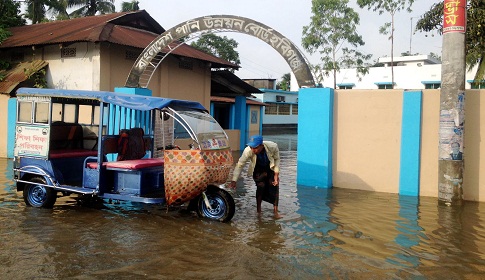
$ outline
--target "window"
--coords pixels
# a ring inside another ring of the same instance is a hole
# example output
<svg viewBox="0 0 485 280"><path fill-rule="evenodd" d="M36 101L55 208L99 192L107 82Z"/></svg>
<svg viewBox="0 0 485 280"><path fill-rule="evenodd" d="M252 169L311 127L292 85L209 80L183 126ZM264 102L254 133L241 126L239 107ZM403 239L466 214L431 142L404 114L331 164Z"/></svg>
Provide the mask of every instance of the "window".
<svg viewBox="0 0 485 280"><path fill-rule="evenodd" d="M298 115L298 104L292 104L292 115Z"/></svg>
<svg viewBox="0 0 485 280"><path fill-rule="evenodd" d="M76 121L75 116L76 118L77 113L76 112L76 105L72 104L65 104L64 107L64 117L63 121L69 123L75 123Z"/></svg>
<svg viewBox="0 0 485 280"><path fill-rule="evenodd" d="M93 106L87 105L79 105L79 118L78 123L83 124L91 125L92 124Z"/></svg>
<svg viewBox="0 0 485 280"><path fill-rule="evenodd" d="M46 124L48 123L49 113L49 103L45 102L36 102L35 105L35 110L34 123L41 123Z"/></svg>
<svg viewBox="0 0 485 280"><path fill-rule="evenodd" d="M258 111L254 110L251 110L251 124L257 124L258 122Z"/></svg>
<svg viewBox="0 0 485 280"><path fill-rule="evenodd" d="M277 95L276 96L276 102L285 102L285 96Z"/></svg>
<svg viewBox="0 0 485 280"><path fill-rule="evenodd" d="M277 115L277 105L275 104L266 104L265 107L265 114L268 115Z"/></svg>
<svg viewBox="0 0 485 280"><path fill-rule="evenodd" d="M76 57L76 48L62 48L61 51L61 58L74 57Z"/></svg>
<svg viewBox="0 0 485 280"><path fill-rule="evenodd" d="M441 87L441 83L426 83L425 85L425 89L439 89Z"/></svg>
<svg viewBox="0 0 485 280"><path fill-rule="evenodd" d="M278 104L278 115L290 115L290 106L292 105L288 104Z"/></svg>
<svg viewBox="0 0 485 280"><path fill-rule="evenodd" d="M32 121L32 110L33 102L19 102L18 105L18 122L27 123L31 123Z"/></svg>
<svg viewBox="0 0 485 280"><path fill-rule="evenodd" d="M336 85L339 87L337 88L342 89L351 89L356 85L353 83L341 83Z"/></svg>
<svg viewBox="0 0 485 280"><path fill-rule="evenodd" d="M62 121L63 117L63 113L62 104L58 103L53 103L52 110L52 122L61 121Z"/></svg>
<svg viewBox="0 0 485 280"><path fill-rule="evenodd" d="M376 84L378 85L378 89L393 89L393 85L391 84Z"/></svg>
<svg viewBox="0 0 485 280"><path fill-rule="evenodd" d="M485 89L485 81L483 81L477 84L472 82L470 82L471 86L471 89Z"/></svg>
<svg viewBox="0 0 485 280"><path fill-rule="evenodd" d="M424 84L426 90L427 89L439 89L441 86L441 81L423 81L420 83Z"/></svg>
<svg viewBox="0 0 485 280"><path fill-rule="evenodd" d="M94 107L93 118L93 125L99 125L100 113L100 106L96 106ZM105 110L106 113L108 113L108 110ZM104 118L107 119L107 117Z"/></svg>

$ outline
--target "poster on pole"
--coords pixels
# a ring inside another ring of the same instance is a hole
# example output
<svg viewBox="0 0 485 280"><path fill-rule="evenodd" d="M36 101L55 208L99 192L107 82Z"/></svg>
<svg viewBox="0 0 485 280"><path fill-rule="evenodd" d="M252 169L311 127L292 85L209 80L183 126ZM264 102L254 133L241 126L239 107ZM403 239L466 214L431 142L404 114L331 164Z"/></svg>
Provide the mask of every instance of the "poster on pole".
<svg viewBox="0 0 485 280"><path fill-rule="evenodd" d="M465 97L464 92L460 91L452 109L446 110L448 109L441 110L440 115L440 127L439 136L440 134L439 143L440 148L439 151L439 159L463 160L464 134L463 135L464 129L465 115L464 111Z"/></svg>
<svg viewBox="0 0 485 280"><path fill-rule="evenodd" d="M465 33L466 29L466 0L444 0L444 9L443 14L444 12L443 29L443 34L445 33L454 32Z"/></svg>

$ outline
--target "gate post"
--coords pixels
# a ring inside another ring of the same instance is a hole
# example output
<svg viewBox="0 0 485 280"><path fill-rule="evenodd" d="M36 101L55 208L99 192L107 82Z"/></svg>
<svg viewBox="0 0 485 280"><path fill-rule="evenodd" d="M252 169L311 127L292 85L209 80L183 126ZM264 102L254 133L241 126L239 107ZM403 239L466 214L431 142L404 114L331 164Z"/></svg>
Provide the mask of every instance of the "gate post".
<svg viewBox="0 0 485 280"><path fill-rule="evenodd" d="M235 117L236 115L235 124L235 129L239 129L240 131L240 137L239 141L240 145L240 150L243 151L249 138L248 133L248 123L246 103L246 97L244 96L236 96L235 101Z"/></svg>
<svg viewBox="0 0 485 280"><path fill-rule="evenodd" d="M333 116L334 90L329 88L302 88L299 92L298 138L297 151L297 185L312 186L327 188L331 188L333 184L332 179L332 157L333 135Z"/></svg>

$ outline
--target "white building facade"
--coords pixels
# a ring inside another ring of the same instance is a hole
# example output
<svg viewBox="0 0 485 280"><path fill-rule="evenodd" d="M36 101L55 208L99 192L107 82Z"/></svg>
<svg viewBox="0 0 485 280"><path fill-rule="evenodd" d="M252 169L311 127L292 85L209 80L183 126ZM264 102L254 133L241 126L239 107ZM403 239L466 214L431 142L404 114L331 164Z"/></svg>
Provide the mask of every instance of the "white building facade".
<svg viewBox="0 0 485 280"><path fill-rule="evenodd" d="M433 57L426 55L418 55L412 56L394 57L393 65L395 66L391 68L391 58L387 57L379 58L378 62L385 65L381 67L371 67L368 74L358 77L355 69L341 69L337 74L336 81L337 89L436 89L441 87L441 62ZM483 80L481 84L476 86L472 84L476 71L476 67L466 73L466 82L465 89L476 88L485 88ZM333 76L325 77L322 83L322 87L333 87ZM394 72L394 84L392 84L392 68Z"/></svg>

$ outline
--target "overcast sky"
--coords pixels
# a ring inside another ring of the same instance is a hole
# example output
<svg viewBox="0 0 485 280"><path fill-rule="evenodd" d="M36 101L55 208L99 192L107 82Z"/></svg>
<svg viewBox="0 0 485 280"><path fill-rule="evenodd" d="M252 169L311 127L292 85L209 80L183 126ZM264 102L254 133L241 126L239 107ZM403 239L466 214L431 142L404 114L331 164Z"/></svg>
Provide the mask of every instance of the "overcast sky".
<svg viewBox="0 0 485 280"><path fill-rule="evenodd" d="M211 15L234 15L250 18L260 22L278 31L296 44L311 63L318 63L320 57L316 54L312 55L303 50L301 43L303 26L309 25L311 15L311 0L182 0L178 1L170 0L138 0L140 8L146 10L163 28L167 29L193 18ZM216 34L234 39L239 43L238 50L241 61L241 69L235 73L241 78L269 78L280 79L285 73L289 73L290 69L283 58L271 47L257 38L244 34L230 32ZM433 3L440 2L436 0L415 0L411 14L403 11L396 15L395 22L395 38L394 53L397 57L403 52L411 50L412 53L428 54L432 52L441 56L442 37L435 33L426 35L419 32L411 36L411 31L414 27L419 16L429 9ZM368 54L373 54L372 61L382 56L390 56L391 44L387 36L379 33L379 27L392 20L388 14L380 15L376 12L359 9L354 0L348 1L360 15L360 24L358 31L366 44L359 50ZM116 0L116 11L120 10L122 0Z"/></svg>

